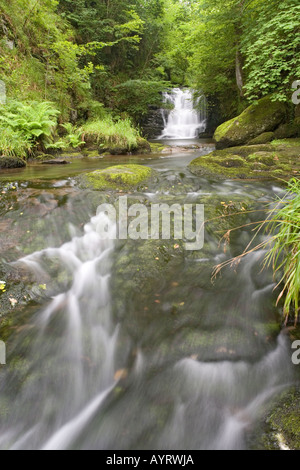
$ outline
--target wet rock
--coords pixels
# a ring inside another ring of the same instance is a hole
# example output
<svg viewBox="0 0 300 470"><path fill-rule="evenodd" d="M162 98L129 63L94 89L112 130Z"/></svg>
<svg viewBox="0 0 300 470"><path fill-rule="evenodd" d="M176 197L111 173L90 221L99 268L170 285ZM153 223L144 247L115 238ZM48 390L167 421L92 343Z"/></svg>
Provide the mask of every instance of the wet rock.
<svg viewBox="0 0 300 470"><path fill-rule="evenodd" d="M1 156L0 159L0 170L3 169L8 169L21 168L26 167L26 165L25 161L20 158L16 157L9 157Z"/></svg>
<svg viewBox="0 0 300 470"><path fill-rule="evenodd" d="M253 441L252 446L257 449L278 450L300 450L300 391L299 387L296 387L283 393L266 414L260 424L260 429L255 431L256 437L252 437Z"/></svg>
<svg viewBox="0 0 300 470"><path fill-rule="evenodd" d="M141 123L141 126L143 130L143 134L149 139L154 139L159 137L162 133L165 125L161 109L155 108L154 107L149 109L149 113L148 114L143 120Z"/></svg>

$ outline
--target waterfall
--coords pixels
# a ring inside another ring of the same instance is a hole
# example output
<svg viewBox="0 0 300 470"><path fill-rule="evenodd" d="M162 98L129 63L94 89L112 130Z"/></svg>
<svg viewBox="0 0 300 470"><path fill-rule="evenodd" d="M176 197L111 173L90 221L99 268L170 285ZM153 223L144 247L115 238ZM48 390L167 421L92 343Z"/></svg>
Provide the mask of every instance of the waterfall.
<svg viewBox="0 0 300 470"><path fill-rule="evenodd" d="M169 113L165 110L162 110L162 114L164 122L164 129L160 139L193 139L198 138L200 132L204 132L206 128L206 102L205 97L198 98L198 106L196 111L194 104L195 102L192 90L184 90L177 88L169 92L164 93L164 102L174 105L174 109Z"/></svg>

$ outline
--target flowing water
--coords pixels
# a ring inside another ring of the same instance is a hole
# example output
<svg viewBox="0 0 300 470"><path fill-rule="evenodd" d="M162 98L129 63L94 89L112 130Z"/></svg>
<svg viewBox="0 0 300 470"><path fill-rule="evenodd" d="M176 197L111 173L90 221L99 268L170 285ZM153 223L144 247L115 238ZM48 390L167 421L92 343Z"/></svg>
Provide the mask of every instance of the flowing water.
<svg viewBox="0 0 300 470"><path fill-rule="evenodd" d="M164 123L164 129L162 134L158 139L193 139L198 137L200 132L205 132L206 126L206 105L204 101L204 96L202 99L202 106L199 106L200 110L195 110L193 94L189 89L184 90L177 88L172 90L172 92L164 93L164 101L174 106L174 109L170 112L162 111Z"/></svg>
<svg viewBox="0 0 300 470"><path fill-rule="evenodd" d="M112 233L117 229L97 207L105 200L115 201L118 195L79 190L70 167L60 179L55 172L50 179L46 169L39 171L40 180L17 182L18 190L11 199L7 211L2 209L1 223L8 227L10 235L0 238L1 244L10 243L5 238L14 237L4 256L14 270L23 270L31 276L31 302L9 314L15 317L9 327L1 326L0 335L7 331L7 366L0 368L0 449L243 449L251 447L253 433L261 417L279 394L295 381L288 336L281 332L279 312L274 306L273 281L271 272L261 272L262 251L246 256L235 268L228 268L212 284L210 276L215 265L241 252L252 236L250 226L233 233L230 246L220 244L220 235L228 230L227 222L237 227L262 218L261 212L282 189L269 183L218 181L196 178L185 168L198 153L139 159L159 172L159 183L142 193L130 195L135 202L196 202L205 204L206 218L225 216L206 228L204 249L198 252L186 252L172 241L115 241L101 238L96 228L105 224ZM97 167L107 167L111 162L102 160ZM231 212L244 213L236 218ZM16 181L21 174L13 173Z"/></svg>

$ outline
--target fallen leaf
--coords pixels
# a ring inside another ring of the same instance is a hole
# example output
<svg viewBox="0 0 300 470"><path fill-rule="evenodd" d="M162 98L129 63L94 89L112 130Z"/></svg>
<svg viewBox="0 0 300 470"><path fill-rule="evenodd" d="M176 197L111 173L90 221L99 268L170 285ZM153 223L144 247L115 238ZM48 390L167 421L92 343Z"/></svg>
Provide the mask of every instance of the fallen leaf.
<svg viewBox="0 0 300 470"><path fill-rule="evenodd" d="M18 302L17 300L13 298L9 298L9 300L11 304L12 307L14 308Z"/></svg>
<svg viewBox="0 0 300 470"><path fill-rule="evenodd" d="M128 370L126 369L121 369L117 371L116 372L114 376L114 380L117 381L126 379L128 376Z"/></svg>

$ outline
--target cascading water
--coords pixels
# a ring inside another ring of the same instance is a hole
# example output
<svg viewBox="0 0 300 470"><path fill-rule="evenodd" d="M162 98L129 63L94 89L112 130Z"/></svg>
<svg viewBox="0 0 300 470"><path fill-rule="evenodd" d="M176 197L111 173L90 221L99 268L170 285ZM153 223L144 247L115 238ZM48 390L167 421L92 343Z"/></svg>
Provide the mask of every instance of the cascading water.
<svg viewBox="0 0 300 470"><path fill-rule="evenodd" d="M196 110L194 106L194 98L191 90L183 90L178 88L164 94L164 102L174 105L174 109L169 113L162 109L162 114L164 122L164 129L162 135L158 138L163 139L193 139L198 138L200 132L205 132L206 126L206 102L204 97L198 100L198 105L201 99L201 106L198 106L200 110Z"/></svg>
<svg viewBox="0 0 300 470"><path fill-rule="evenodd" d="M272 295L274 285L271 272L261 272L262 251L245 256L235 270L227 268L213 286L210 278L213 267L243 249L253 237L252 227L239 231L228 250L235 250L225 255L215 231L206 230L206 245L202 251L182 254L172 240L132 240L116 242L101 237L104 226L115 235L116 224L110 222L103 212L90 219L86 213L93 213L103 195L95 190L92 194L73 188L67 203L62 203L44 218L45 228L39 231L45 237L43 247L52 246L21 258L16 264L34 273L38 284L45 283L47 287L40 307L27 305L8 341L7 367L0 369L0 449L114 449L118 450L161 449L247 449L261 416L266 413L272 400L295 381L289 338L279 327ZM209 211L227 200L248 202L249 222L258 220L256 210L270 204L279 188L269 187L265 184L236 181L212 182L196 178L185 169L192 156L188 154L179 159L170 157L151 161L151 165L160 173L159 185L146 193L135 193L134 201L141 200L148 205L167 202L202 203L204 197ZM53 191L66 191L61 180L55 189L48 180L41 189L43 209L47 200L53 205ZM21 217L17 208L16 220L25 223L26 206ZM257 244L263 240L265 234L259 234ZM31 212L30 223L34 228L35 222ZM35 199L34 212L39 207ZM12 210L6 217L13 218Z"/></svg>
<svg viewBox="0 0 300 470"><path fill-rule="evenodd" d="M110 255L114 244L110 239L102 239L97 232L97 225L107 226L112 233L115 229L104 213L100 213L84 227L84 234L63 245L59 248L50 248L21 259L18 264L24 265L34 273L38 280L49 278L48 270L54 267L63 279L63 286L68 278L65 292L54 295L50 302L35 318L30 345L30 352L27 356L31 369L24 371L22 392L14 404L11 420L8 427L0 434L0 446L15 449L66 449L73 443L98 410L115 385L114 376L115 368L114 363L118 329L111 321L109 282L111 267ZM11 378L9 371L4 381L5 390L8 383L15 383L18 377ZM18 357L23 346L21 340L13 353ZM32 370L40 371L36 374L31 374Z"/></svg>

